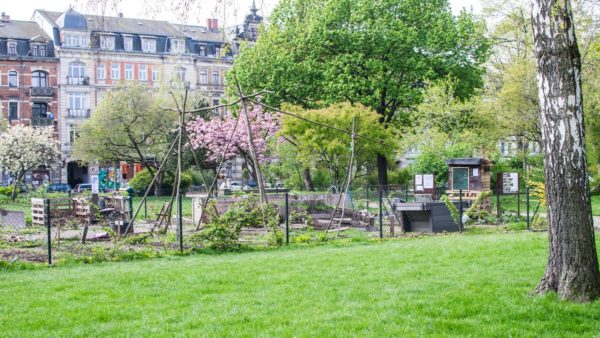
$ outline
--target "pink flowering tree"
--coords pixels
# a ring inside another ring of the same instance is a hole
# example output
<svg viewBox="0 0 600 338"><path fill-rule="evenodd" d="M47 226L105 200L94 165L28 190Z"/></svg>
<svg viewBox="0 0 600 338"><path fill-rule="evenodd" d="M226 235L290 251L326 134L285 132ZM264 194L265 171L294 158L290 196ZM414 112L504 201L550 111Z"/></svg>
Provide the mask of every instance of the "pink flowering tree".
<svg viewBox="0 0 600 338"><path fill-rule="evenodd" d="M199 117L188 123L187 128L189 135L191 145L194 150L203 149L206 153L206 160L212 162L219 162L223 157L227 160L240 156L244 158L253 178L256 180L254 169L254 162L250 155L247 128L245 119L241 117L236 128L237 117L231 116L223 118L215 118L207 120L203 118ZM280 116L277 114L265 112L261 106L250 106L248 111L252 134L254 138L254 144L259 162L265 162L270 159L267 153L267 146L270 139L274 137L280 126ZM227 146L230 138L232 138L231 143L227 149Z"/></svg>

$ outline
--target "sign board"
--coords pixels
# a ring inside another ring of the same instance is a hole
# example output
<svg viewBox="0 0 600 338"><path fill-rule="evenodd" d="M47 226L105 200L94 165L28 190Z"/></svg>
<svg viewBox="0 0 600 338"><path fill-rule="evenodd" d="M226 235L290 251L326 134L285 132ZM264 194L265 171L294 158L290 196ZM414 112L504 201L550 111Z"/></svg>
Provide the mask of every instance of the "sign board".
<svg viewBox="0 0 600 338"><path fill-rule="evenodd" d="M415 193L428 194L433 194L435 191L435 182L433 174L417 174L414 178L414 189Z"/></svg>
<svg viewBox="0 0 600 338"><path fill-rule="evenodd" d="M98 194L99 192L99 179L98 175L91 175L91 190L92 194Z"/></svg>
<svg viewBox="0 0 600 338"><path fill-rule="evenodd" d="M498 180L498 190L503 194L517 194L519 191L519 177L518 173L499 173L497 178Z"/></svg>

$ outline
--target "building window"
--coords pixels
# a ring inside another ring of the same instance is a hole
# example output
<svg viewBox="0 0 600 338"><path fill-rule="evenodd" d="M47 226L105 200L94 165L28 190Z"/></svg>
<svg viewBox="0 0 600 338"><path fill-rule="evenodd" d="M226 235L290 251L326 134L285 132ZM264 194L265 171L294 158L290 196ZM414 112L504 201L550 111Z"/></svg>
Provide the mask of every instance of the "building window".
<svg viewBox="0 0 600 338"><path fill-rule="evenodd" d="M87 36L79 34L64 34L63 39L63 44L68 47L86 47L89 45L89 41Z"/></svg>
<svg viewBox="0 0 600 338"><path fill-rule="evenodd" d="M142 50L145 52L151 53L155 53L156 51L156 41L155 39L147 38L142 38Z"/></svg>
<svg viewBox="0 0 600 338"><path fill-rule="evenodd" d="M8 83L9 87L14 88L18 87L18 73L15 71L9 71L8 76Z"/></svg>
<svg viewBox="0 0 600 338"><path fill-rule="evenodd" d="M82 84L86 84L85 73L85 66L83 63L77 62L73 62L69 64L68 73L68 83L71 84L81 85Z"/></svg>
<svg viewBox="0 0 600 338"><path fill-rule="evenodd" d="M105 80L106 78L106 68L105 64L101 64L97 66L97 75L96 73L97 79L101 80Z"/></svg>
<svg viewBox="0 0 600 338"><path fill-rule="evenodd" d="M185 72L186 72L185 68L180 67L176 69L175 76L175 80L180 82L184 82L185 80Z"/></svg>
<svg viewBox="0 0 600 338"><path fill-rule="evenodd" d="M124 49L127 51L132 51L133 49L133 37L129 36L125 36L124 39Z"/></svg>
<svg viewBox="0 0 600 338"><path fill-rule="evenodd" d="M212 84L215 85L220 85L220 76L219 71L213 71L212 74Z"/></svg>
<svg viewBox="0 0 600 338"><path fill-rule="evenodd" d="M42 44L33 44L31 47L31 54L34 56L46 56L46 46Z"/></svg>
<svg viewBox="0 0 600 338"><path fill-rule="evenodd" d="M456 167L452 169L452 190L468 190L469 188L469 175L468 177L469 169L467 168L462 168Z"/></svg>
<svg viewBox="0 0 600 338"><path fill-rule="evenodd" d="M47 104L45 103L33 103L31 108L32 112L32 119L41 118L47 118Z"/></svg>
<svg viewBox="0 0 600 338"><path fill-rule="evenodd" d="M120 78L120 65L115 63L111 64L111 79L114 80L119 80Z"/></svg>
<svg viewBox="0 0 600 338"><path fill-rule="evenodd" d="M199 75L199 83L203 85L207 85L208 84L207 71L206 69L201 69Z"/></svg>
<svg viewBox="0 0 600 338"><path fill-rule="evenodd" d="M115 40L114 36L109 36L103 35L101 36L100 37L100 47L101 49L114 50L115 46Z"/></svg>
<svg viewBox="0 0 600 338"><path fill-rule="evenodd" d="M18 120L18 102L14 101L10 101L9 104L9 118L8 116L9 121L16 120Z"/></svg>
<svg viewBox="0 0 600 338"><path fill-rule="evenodd" d="M147 65L138 65L138 80L141 81L146 81L148 80L148 76Z"/></svg>
<svg viewBox="0 0 600 338"><path fill-rule="evenodd" d="M185 47L184 40L178 39L171 39L171 52L174 53L184 53Z"/></svg>
<svg viewBox="0 0 600 338"><path fill-rule="evenodd" d="M77 93L69 93L68 110L68 117L89 117L88 100L86 93L75 92Z"/></svg>
<svg viewBox="0 0 600 338"><path fill-rule="evenodd" d="M70 124L69 127L69 143L73 143L75 139L79 137L79 128L76 126L78 125Z"/></svg>
<svg viewBox="0 0 600 338"><path fill-rule="evenodd" d="M7 54L10 55L16 55L17 53L17 42L15 41L8 41L7 44Z"/></svg>
<svg viewBox="0 0 600 338"><path fill-rule="evenodd" d="M154 66L152 69L152 81L158 81L159 78L158 69L157 70Z"/></svg>
<svg viewBox="0 0 600 338"><path fill-rule="evenodd" d="M125 79L128 80L133 80L134 78L134 73L133 64L125 64Z"/></svg>
<svg viewBox="0 0 600 338"><path fill-rule="evenodd" d="M32 87L48 87L48 75L46 72L40 71L35 71L33 72L32 73L32 84L31 82Z"/></svg>

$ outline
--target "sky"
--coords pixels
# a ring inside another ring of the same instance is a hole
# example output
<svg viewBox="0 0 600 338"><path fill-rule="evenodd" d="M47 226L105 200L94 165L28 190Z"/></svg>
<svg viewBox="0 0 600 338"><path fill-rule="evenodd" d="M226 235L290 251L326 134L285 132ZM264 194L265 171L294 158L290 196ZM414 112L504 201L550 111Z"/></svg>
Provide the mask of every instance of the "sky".
<svg viewBox="0 0 600 338"><path fill-rule="evenodd" d="M149 0L108 0L109 5L105 10L105 15L116 16L120 11L126 17L135 18L165 20L175 23L182 23L206 25L206 19L211 17L218 18L221 25L230 26L241 23L248 12L253 0L195 0L196 5L189 9L177 9L167 8L173 3L177 3L182 0L165 0L161 1ZM5 12L16 20L29 20L35 8L53 11L65 11L71 5L80 12L88 14L101 14L101 9L88 4L97 2L92 0L19 0L15 1L3 0L0 6L0 11ZM472 9L476 13L481 11L480 0L449 0L454 12L458 12L462 8ZM267 16L279 0L255 0L260 15Z"/></svg>

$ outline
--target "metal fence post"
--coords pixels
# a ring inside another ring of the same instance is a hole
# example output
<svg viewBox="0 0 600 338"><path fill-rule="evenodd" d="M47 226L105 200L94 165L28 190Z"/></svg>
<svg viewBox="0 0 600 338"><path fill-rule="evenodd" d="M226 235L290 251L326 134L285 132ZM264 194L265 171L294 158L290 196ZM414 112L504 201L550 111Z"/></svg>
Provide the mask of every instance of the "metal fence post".
<svg viewBox="0 0 600 338"><path fill-rule="evenodd" d="M44 201L45 217L44 219L47 230L47 243L48 249L47 247L48 255L48 264L52 266L52 252L51 231L51 226L50 205L50 199L45 199Z"/></svg>
<svg viewBox="0 0 600 338"><path fill-rule="evenodd" d="M500 196L500 188L501 187L497 187L496 192L496 202L497 214L497 218L500 218L501 216ZM499 223L499 220L498 221Z"/></svg>
<svg viewBox="0 0 600 338"><path fill-rule="evenodd" d="M463 194L462 189L459 189L459 224L460 232L462 233L464 229L463 220L463 202L462 198Z"/></svg>
<svg viewBox="0 0 600 338"><path fill-rule="evenodd" d="M405 185L405 202L409 203L407 202L409 202L408 199L408 185Z"/></svg>
<svg viewBox="0 0 600 338"><path fill-rule="evenodd" d="M530 230L530 219L529 215L530 205L530 199L529 186L527 186L526 189L526 216L527 230Z"/></svg>
<svg viewBox="0 0 600 338"><path fill-rule="evenodd" d="M379 192L379 222L380 238L383 238L383 217L382 213L383 205L383 189L380 189Z"/></svg>
<svg viewBox="0 0 600 338"><path fill-rule="evenodd" d="M289 193L287 190L285 193L285 236L286 244L289 244Z"/></svg>
<svg viewBox="0 0 600 338"><path fill-rule="evenodd" d="M179 194L178 199L178 212L179 232L179 240L180 252L183 252L183 226L182 207L182 196L183 195Z"/></svg>
<svg viewBox="0 0 600 338"><path fill-rule="evenodd" d="M520 221L521 218L520 217L521 206L520 195L520 189L517 189L517 221Z"/></svg>
<svg viewBox="0 0 600 338"><path fill-rule="evenodd" d="M131 223L133 216L133 196L131 195L129 195L128 203L129 205L129 220Z"/></svg>

